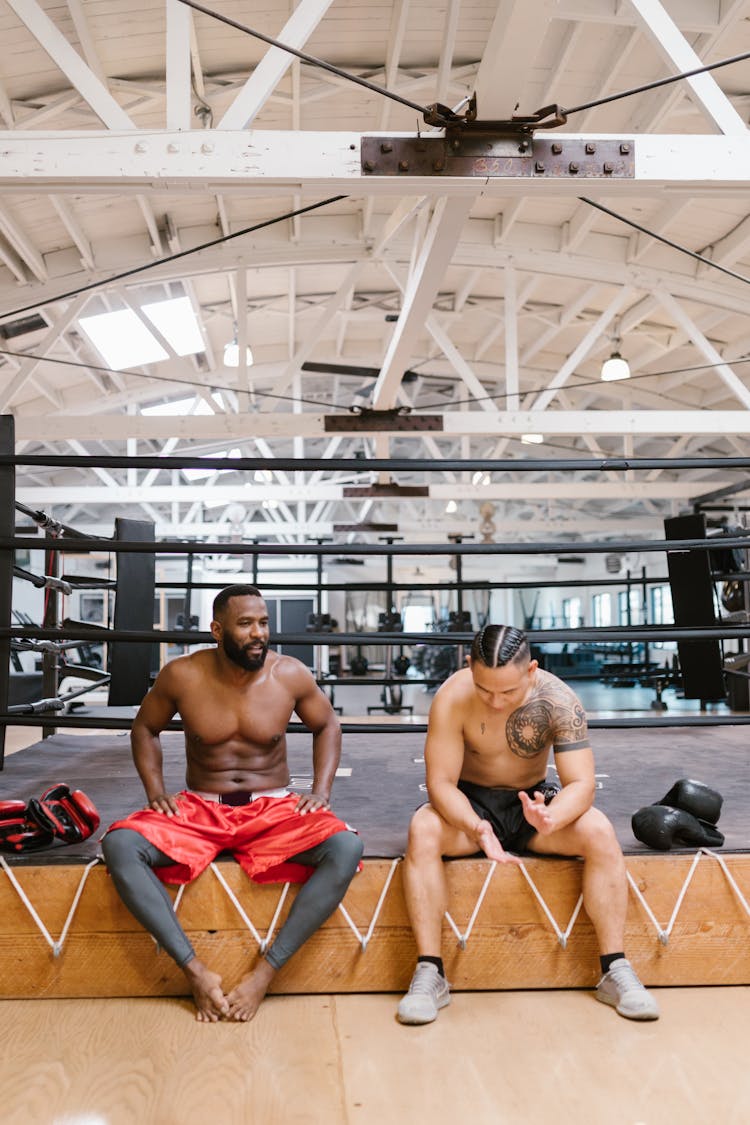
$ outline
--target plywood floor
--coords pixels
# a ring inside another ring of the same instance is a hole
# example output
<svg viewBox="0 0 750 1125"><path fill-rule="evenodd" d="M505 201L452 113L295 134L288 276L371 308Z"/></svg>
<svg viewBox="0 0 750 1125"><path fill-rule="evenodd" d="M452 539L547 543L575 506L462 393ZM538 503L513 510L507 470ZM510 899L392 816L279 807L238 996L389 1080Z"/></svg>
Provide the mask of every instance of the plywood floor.
<svg viewBox="0 0 750 1125"><path fill-rule="evenodd" d="M212 1120L223 1125L444 1125L622 1125L705 1124L744 1125L750 1120L750 1071L747 1066L747 1016L750 988L660 989L661 1021L642 1025L626 1022L586 992L463 993L427 1028L402 1027L395 1020L395 995L269 997L252 1024L198 1025L186 1000L6 1000L0 1003L0 1082L3 1125L203 1125Z"/></svg>

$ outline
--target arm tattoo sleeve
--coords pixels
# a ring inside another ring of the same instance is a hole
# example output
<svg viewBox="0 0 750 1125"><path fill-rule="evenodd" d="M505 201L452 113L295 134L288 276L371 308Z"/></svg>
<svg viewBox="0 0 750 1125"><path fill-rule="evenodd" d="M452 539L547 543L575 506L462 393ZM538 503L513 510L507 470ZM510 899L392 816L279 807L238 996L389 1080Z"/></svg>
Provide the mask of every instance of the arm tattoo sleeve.
<svg viewBox="0 0 750 1125"><path fill-rule="evenodd" d="M509 747L514 754L522 758L531 758L547 750L552 741L555 752L586 748L589 744L585 712L576 697L562 684L546 684L538 694L511 714L506 725L506 735Z"/></svg>

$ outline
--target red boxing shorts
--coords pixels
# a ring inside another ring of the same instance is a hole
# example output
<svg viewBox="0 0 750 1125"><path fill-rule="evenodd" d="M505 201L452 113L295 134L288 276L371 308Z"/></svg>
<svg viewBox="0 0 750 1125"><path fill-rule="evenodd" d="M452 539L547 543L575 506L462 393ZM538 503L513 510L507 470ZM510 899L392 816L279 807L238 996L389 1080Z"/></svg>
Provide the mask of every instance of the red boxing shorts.
<svg viewBox="0 0 750 1125"><path fill-rule="evenodd" d="M322 809L302 815L295 811L300 796L293 794L283 797L257 797L247 804L232 806L206 799L190 791L183 791L177 795L181 813L171 817L147 808L136 812L112 824L107 831L124 828L134 830L174 860L174 864L154 867L154 871L161 881L171 884L187 884L199 876L221 851L229 851L248 876L256 882L287 882L304 883L313 873L314 867L287 861L292 857L315 846L335 833L352 829L330 811Z"/></svg>

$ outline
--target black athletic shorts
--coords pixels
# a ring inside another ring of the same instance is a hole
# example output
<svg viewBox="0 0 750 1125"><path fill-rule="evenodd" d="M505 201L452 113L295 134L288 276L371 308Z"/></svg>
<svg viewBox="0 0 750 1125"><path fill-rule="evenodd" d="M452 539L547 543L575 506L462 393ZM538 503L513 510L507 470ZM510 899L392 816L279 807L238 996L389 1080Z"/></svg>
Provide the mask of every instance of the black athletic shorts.
<svg viewBox="0 0 750 1125"><path fill-rule="evenodd" d="M529 841L537 831L525 818L522 805L518 795L520 791L510 789L485 787L459 779L458 789L465 794L477 815L489 822L502 846L508 851L519 852L526 850ZM543 780L525 791L533 801L535 792L543 792L547 805L561 788L557 784Z"/></svg>

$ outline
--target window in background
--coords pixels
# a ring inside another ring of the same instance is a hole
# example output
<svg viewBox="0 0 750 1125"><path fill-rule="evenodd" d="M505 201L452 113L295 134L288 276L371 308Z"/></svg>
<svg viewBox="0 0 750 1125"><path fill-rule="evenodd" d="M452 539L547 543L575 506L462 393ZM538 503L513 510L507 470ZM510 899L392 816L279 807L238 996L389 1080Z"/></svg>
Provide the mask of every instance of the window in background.
<svg viewBox="0 0 750 1125"><path fill-rule="evenodd" d="M618 625L638 625L643 624L643 608L642 595L639 588L633 588L623 591L618 594Z"/></svg>
<svg viewBox="0 0 750 1125"><path fill-rule="evenodd" d="M606 627L612 625L612 598L609 592L594 594L592 602L593 616L593 623L595 627Z"/></svg>
<svg viewBox="0 0 750 1125"><path fill-rule="evenodd" d="M674 623L674 617L671 592L671 587L667 584L654 586L650 589L651 612L651 623L656 624L670 624Z"/></svg>
<svg viewBox="0 0 750 1125"><path fill-rule="evenodd" d="M580 597L572 597L563 599L562 606L562 613L564 622L567 627L575 628L583 624L581 609L581 601Z"/></svg>

